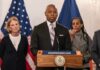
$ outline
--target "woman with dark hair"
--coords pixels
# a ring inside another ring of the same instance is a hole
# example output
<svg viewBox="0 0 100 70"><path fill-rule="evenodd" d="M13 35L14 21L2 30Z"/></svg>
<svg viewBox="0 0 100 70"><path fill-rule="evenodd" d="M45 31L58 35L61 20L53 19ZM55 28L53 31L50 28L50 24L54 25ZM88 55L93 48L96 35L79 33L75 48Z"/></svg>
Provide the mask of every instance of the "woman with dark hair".
<svg viewBox="0 0 100 70"><path fill-rule="evenodd" d="M89 46L90 48L90 43L91 41L86 31L85 30L84 25L82 19L78 17L75 17L72 19L71 28L69 31L72 43L72 50L78 52L80 52L80 56L82 54L84 58L83 57L84 61L83 59L84 69L81 70L90 70L89 69L89 64L88 64L90 57L90 50ZM78 70L77 68L76 70ZM82 69L78 69L80 70Z"/></svg>

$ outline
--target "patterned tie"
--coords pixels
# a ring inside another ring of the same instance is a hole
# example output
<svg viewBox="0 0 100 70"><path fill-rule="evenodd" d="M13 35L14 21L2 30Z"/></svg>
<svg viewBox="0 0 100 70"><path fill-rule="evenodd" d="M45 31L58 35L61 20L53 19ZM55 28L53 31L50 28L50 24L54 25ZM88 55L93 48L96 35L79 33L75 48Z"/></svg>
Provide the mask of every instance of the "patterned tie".
<svg viewBox="0 0 100 70"><path fill-rule="evenodd" d="M54 26L51 22L50 27L50 32L51 42L52 46L53 46L55 34L54 27Z"/></svg>

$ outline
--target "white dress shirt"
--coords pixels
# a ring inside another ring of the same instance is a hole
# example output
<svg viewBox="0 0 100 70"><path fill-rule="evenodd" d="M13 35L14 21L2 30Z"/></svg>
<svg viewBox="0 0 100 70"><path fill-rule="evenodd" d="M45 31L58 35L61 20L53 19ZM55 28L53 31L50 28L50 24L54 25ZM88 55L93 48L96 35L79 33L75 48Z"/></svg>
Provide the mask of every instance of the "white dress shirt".
<svg viewBox="0 0 100 70"><path fill-rule="evenodd" d="M21 37L20 33L18 36L12 36L10 33L9 35L10 39L12 43L13 44L15 49L18 50L18 46L20 42L21 38Z"/></svg>
<svg viewBox="0 0 100 70"><path fill-rule="evenodd" d="M56 22L50 23L52 22L47 21L48 29L49 27L49 32L51 39L51 43L53 46L55 36L55 32L54 28L56 27Z"/></svg>

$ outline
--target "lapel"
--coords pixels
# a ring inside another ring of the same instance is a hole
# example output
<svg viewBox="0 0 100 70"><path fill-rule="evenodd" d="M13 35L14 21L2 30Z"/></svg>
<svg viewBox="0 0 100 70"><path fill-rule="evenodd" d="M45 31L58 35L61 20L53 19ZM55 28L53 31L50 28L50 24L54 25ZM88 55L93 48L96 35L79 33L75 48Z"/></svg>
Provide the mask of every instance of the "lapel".
<svg viewBox="0 0 100 70"><path fill-rule="evenodd" d="M45 37L49 38L48 39L48 41L47 41L49 46L52 46L51 41L49 30L47 23L48 22L44 22L44 32L45 30L44 34L45 32Z"/></svg>
<svg viewBox="0 0 100 70"><path fill-rule="evenodd" d="M56 23L55 34L54 42L53 46L53 50L58 50L58 44L57 40L58 32L59 28L58 30L59 25Z"/></svg>
<svg viewBox="0 0 100 70"><path fill-rule="evenodd" d="M63 42L62 42L64 39L64 34L62 30L64 30L60 27L62 27L60 24L56 23L55 34L54 46L54 50L61 50L62 49L61 44L63 44Z"/></svg>
<svg viewBox="0 0 100 70"><path fill-rule="evenodd" d="M18 50L17 50L18 52L20 48L21 48L23 43L21 42L23 42L22 35L21 34L21 38L20 41L18 45Z"/></svg>
<svg viewBox="0 0 100 70"><path fill-rule="evenodd" d="M45 32L45 36L48 38L50 46L52 49L53 50L57 50L58 43L57 42L57 38L55 37L54 39L54 43L52 47L51 40L51 39L48 26L46 21L44 25L45 27L44 26L45 30L44 28ZM56 29L60 30L59 29L59 24L56 23ZM55 35L56 36L57 33L55 33Z"/></svg>
<svg viewBox="0 0 100 70"><path fill-rule="evenodd" d="M57 37L64 36L60 23L59 25L57 22L55 30L55 34Z"/></svg>

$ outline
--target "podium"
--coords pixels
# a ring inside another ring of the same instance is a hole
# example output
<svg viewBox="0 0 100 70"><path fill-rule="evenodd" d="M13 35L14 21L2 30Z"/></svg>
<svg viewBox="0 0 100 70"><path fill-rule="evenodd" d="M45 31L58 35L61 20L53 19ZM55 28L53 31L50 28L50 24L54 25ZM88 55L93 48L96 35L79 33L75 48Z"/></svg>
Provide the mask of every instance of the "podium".
<svg viewBox="0 0 100 70"><path fill-rule="evenodd" d="M60 61L65 62L63 63L65 64L61 65L61 67L66 67L75 68L83 68L83 59L82 55L71 54L67 54L62 52L58 53L54 53L50 54L52 53L48 54L43 54L43 51L38 51L37 58L37 67L60 67L59 65L56 64L55 60L57 60L56 58L58 57L58 63L59 62L58 64L59 64L62 62ZM59 60L60 59L62 59L63 56L64 60L65 61L62 60ZM59 57L60 55L62 57L60 58Z"/></svg>

